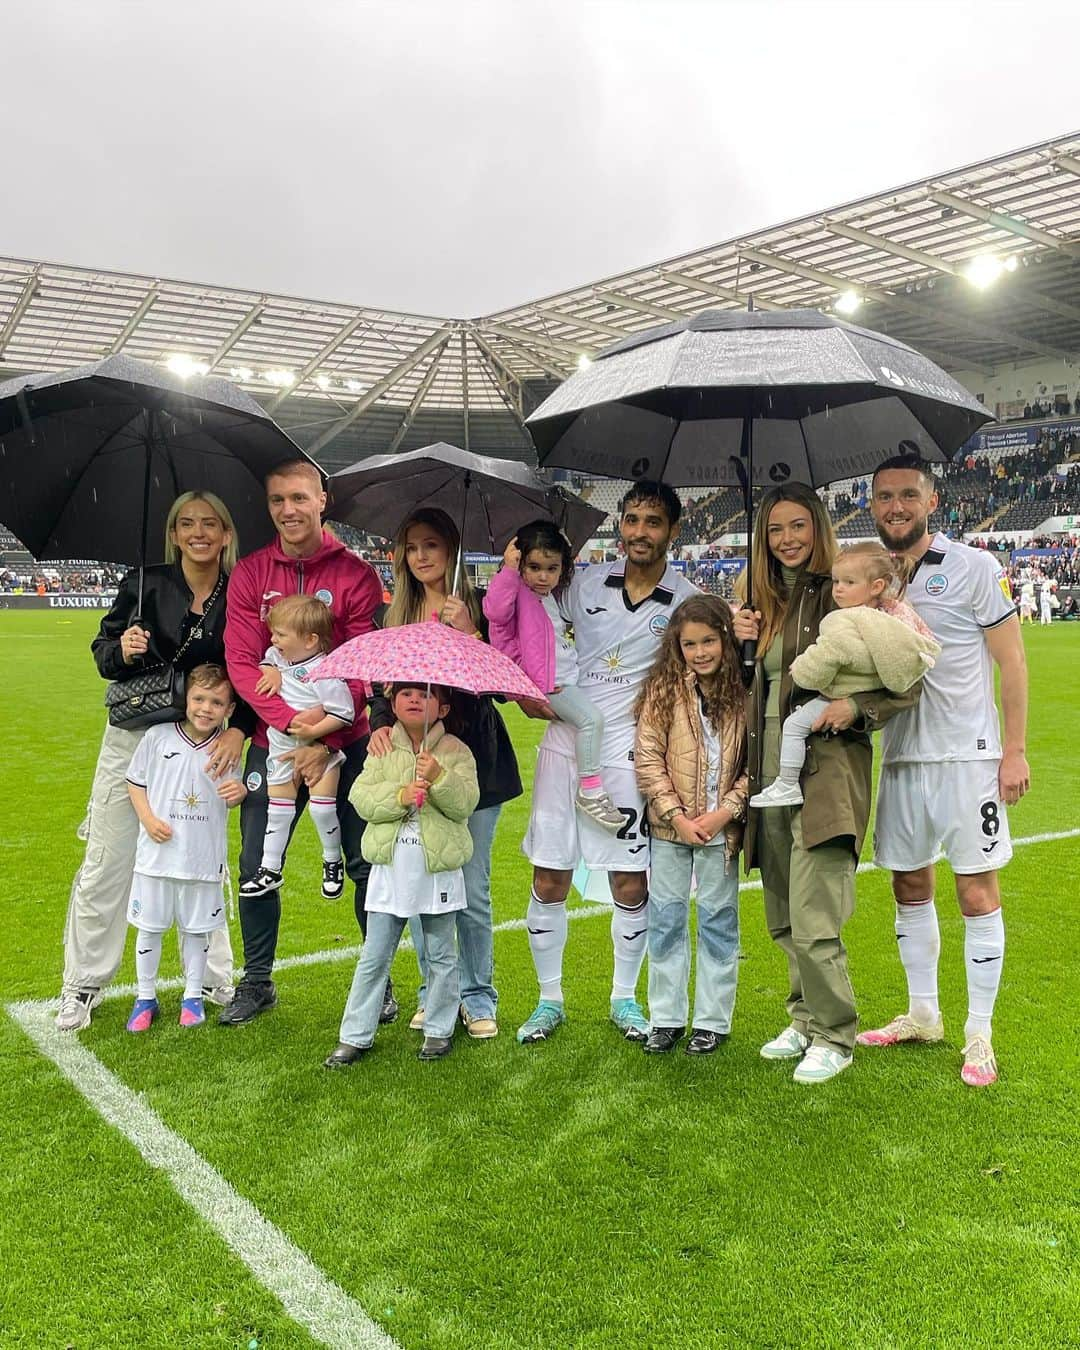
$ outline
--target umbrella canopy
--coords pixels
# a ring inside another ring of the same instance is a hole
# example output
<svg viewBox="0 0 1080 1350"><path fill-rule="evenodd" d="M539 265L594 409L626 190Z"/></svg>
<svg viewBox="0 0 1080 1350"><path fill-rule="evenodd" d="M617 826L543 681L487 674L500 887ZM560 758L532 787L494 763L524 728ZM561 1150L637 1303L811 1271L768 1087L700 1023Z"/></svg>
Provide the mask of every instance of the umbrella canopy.
<svg viewBox="0 0 1080 1350"><path fill-rule="evenodd" d="M349 640L324 658L318 669L318 678L360 679L372 683L411 682L446 686L473 694L503 694L516 699L525 698L545 702L546 697L512 660L488 644L435 620L374 631Z"/></svg>
<svg viewBox="0 0 1080 1350"><path fill-rule="evenodd" d="M934 363L901 342L811 310L765 312L709 311L637 334L601 353L590 366L570 376L526 421L542 463L617 477L659 479L675 485L714 488L773 484L796 480L813 486L871 472L882 459L907 450L932 463L949 459L980 426L993 419L984 406Z"/></svg>
<svg viewBox="0 0 1080 1350"><path fill-rule="evenodd" d="M461 529L463 549L501 553L518 528L536 518L552 519L570 539L575 554L592 536L606 515L559 486L549 483L536 469L522 463L475 454L442 442L406 453L372 457L331 475L328 517L391 539L404 521L419 507L440 507Z"/></svg>
<svg viewBox="0 0 1080 1350"><path fill-rule="evenodd" d="M201 489L217 493L234 517L241 550L247 552L273 537L263 485L264 474L280 463L308 458L257 402L225 379L180 375L118 354L73 370L20 377L0 384L0 518L37 558L78 557L125 564L162 561L164 525L170 506L180 492Z"/></svg>

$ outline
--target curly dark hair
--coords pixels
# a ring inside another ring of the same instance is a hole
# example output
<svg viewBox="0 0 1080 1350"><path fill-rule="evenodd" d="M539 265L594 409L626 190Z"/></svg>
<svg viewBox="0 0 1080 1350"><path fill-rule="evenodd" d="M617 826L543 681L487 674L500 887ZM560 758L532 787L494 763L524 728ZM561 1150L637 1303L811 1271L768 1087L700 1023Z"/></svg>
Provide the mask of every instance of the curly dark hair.
<svg viewBox="0 0 1080 1350"><path fill-rule="evenodd" d="M719 726L723 718L742 714L747 693L741 679L739 647L734 635L730 605L719 597L702 594L683 601L674 612L664 634L659 651L638 695L634 709L635 722L645 716L663 726L669 726L688 671L679 641L687 623L701 623L720 634L724 649L722 663L708 686L700 686L705 714L714 726Z"/></svg>

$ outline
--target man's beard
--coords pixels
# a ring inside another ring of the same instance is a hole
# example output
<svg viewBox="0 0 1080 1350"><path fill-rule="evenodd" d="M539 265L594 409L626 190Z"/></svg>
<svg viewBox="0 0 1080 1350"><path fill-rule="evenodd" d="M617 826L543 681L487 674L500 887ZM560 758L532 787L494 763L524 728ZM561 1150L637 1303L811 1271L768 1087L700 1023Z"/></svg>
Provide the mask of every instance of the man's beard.
<svg viewBox="0 0 1080 1350"><path fill-rule="evenodd" d="M897 537L888 535L883 525L875 521L875 527L882 543L889 551L896 553L904 553L914 546L924 535L928 529L928 519L924 517L921 521L914 523L904 535Z"/></svg>

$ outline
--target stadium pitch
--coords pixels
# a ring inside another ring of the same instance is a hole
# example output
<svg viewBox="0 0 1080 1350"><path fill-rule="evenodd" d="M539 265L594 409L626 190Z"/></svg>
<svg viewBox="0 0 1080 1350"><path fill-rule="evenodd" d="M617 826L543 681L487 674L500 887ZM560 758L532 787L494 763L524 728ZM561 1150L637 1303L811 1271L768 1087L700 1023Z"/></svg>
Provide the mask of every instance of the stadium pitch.
<svg viewBox="0 0 1080 1350"><path fill-rule="evenodd" d="M960 925L946 868L939 880L945 1045L858 1055L852 1071L818 1089L793 1085L788 1068L759 1060L757 1046L782 1026L783 961L765 937L754 882L743 890L740 989L732 1040L709 1060L645 1057L606 1022L611 953L602 909L580 906L567 949L567 1026L548 1044L522 1050L512 1032L533 1006L536 988L521 926L530 875L518 848L527 813L524 799L504 809L493 866L501 1036L489 1044L459 1039L448 1061L419 1065L407 1022L417 981L413 954L403 950L394 966L404 1014L349 1073L324 1072L349 980L356 933L350 904L322 901L313 830L302 824L287 867L277 1009L245 1029L179 1029L177 990L163 995L164 1019L142 1038L125 1034L126 996L107 1000L78 1039L54 1034L44 1001L58 993L64 908L83 847L76 839L103 722L102 687L87 653L94 615L0 614L0 663L8 743L0 810L5 937L0 952L3 1136L0 1340L2 1347L301 1346L493 1347L1074 1345L1080 1342L1079 1217L1075 1199L1075 1001L1080 794L1073 749L1080 737L1080 624L1024 629L1032 682L1029 752L1035 788L1010 817L1019 848L1004 881L1008 949L994 1037L1003 1079L982 1094L960 1085L958 1052L965 1008ZM847 932L860 1011L867 1024L888 1019L903 1003L887 877L871 870L859 876L859 909ZM511 711L508 717L526 776L540 729Z"/></svg>

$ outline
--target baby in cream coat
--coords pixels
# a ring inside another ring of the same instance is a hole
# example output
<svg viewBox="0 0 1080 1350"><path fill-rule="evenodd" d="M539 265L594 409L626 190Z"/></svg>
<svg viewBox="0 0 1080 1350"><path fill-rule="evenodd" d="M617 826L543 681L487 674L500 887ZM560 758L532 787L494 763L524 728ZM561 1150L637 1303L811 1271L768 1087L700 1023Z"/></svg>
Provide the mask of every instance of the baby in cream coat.
<svg viewBox="0 0 1080 1350"><path fill-rule="evenodd" d="M877 543L860 543L843 550L832 567L834 601L838 607L822 619L817 640L793 661L790 674L797 685L820 694L794 710L783 722L779 777L749 800L750 807L799 806L804 801L799 781L806 757L806 741L814 724L832 701L877 688L903 694L933 666L941 648L915 610L901 599L906 585L906 565Z"/></svg>

